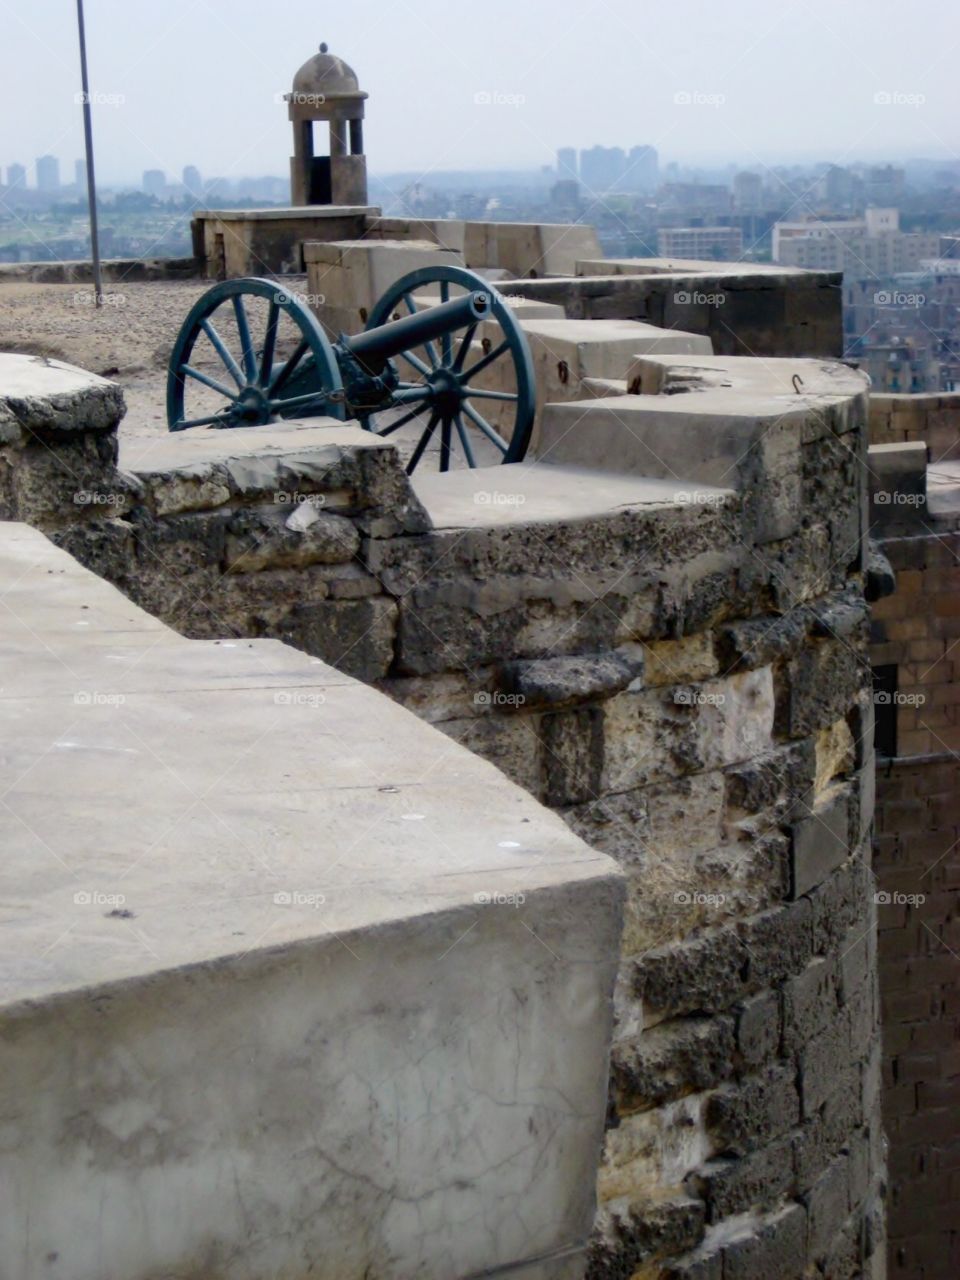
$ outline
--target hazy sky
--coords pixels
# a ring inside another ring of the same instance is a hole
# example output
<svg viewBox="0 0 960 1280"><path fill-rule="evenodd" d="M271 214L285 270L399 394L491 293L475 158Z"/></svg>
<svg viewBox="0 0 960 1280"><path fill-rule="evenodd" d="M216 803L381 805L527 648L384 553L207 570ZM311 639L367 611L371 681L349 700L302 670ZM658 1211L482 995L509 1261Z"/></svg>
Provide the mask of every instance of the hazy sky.
<svg viewBox="0 0 960 1280"><path fill-rule="evenodd" d="M664 161L755 166L781 159L851 161L915 155L959 158L960 6L950 0L814 0L581 0L474 0L372 0L324 5L313 0L85 0L99 175L105 181L138 180L143 168L162 168L175 177L187 162L209 175L286 174L290 143L285 106L277 99L322 39L354 67L369 94L366 145L371 171L530 167L552 162L557 146L655 144ZM0 100L0 164L28 163L47 151L60 157L65 181L82 149L74 0L0 0L3 31Z"/></svg>

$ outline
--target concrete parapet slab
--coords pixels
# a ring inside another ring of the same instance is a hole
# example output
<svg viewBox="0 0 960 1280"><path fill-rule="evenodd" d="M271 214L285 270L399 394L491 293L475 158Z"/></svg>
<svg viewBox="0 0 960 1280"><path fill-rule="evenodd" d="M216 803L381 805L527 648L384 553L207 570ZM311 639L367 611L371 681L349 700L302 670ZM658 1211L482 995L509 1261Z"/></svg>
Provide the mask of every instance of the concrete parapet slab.
<svg viewBox="0 0 960 1280"><path fill-rule="evenodd" d="M227 1273L242 1280L309 1270L316 1276L502 1274L581 1274L569 1261L582 1253L590 1230L605 1105L612 988L618 946L621 887L619 871L498 771L381 695L274 641L204 642L180 639L32 530L4 525L0 530L2 692L4 923L0 938L1 1103L5 1121L0 1247L8 1280L32 1280L54 1255L71 1280Z"/></svg>
<svg viewBox="0 0 960 1280"><path fill-rule="evenodd" d="M362 330L373 308L387 289L403 276L422 267L463 264L463 255L455 249L432 240L399 240L372 239L328 242L310 241L303 246L312 308L331 335L335 337L341 333L354 334Z"/></svg>

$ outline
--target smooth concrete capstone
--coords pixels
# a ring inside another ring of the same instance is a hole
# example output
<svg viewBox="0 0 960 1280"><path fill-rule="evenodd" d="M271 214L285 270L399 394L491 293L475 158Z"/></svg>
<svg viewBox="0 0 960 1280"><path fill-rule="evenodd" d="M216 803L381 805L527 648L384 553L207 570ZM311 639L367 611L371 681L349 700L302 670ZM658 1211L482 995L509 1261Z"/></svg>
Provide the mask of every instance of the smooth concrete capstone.
<svg viewBox="0 0 960 1280"><path fill-rule="evenodd" d="M534 1277L579 1276L595 1203L595 1173L602 1134L622 887L618 870L500 772L376 692L275 641L191 641L179 637L25 525L0 527L3 756L0 1110L4 1118L0 1247L5 1280L32 1280L52 1265L71 1280L152 1280L161 1275L259 1280L268 1275L435 1277L487 1273Z"/></svg>

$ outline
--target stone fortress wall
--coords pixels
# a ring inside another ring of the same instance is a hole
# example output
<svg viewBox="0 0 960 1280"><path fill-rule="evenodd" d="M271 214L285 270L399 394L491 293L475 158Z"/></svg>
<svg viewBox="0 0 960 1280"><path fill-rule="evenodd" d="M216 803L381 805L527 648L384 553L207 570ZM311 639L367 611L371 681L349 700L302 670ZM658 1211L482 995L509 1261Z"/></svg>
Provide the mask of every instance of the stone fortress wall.
<svg viewBox="0 0 960 1280"><path fill-rule="evenodd" d="M869 867L874 775L865 587L878 576L866 561L866 395L864 378L829 361L686 355L629 355L583 398L544 411L538 456L521 465L407 480L393 447L350 426L314 422L227 433L200 430L121 452L117 467L115 388L94 379L67 405L43 395L8 398L0 490L4 518L26 521L185 636L276 637L370 683L502 770L623 867L628 886L617 992L608 1126L588 1275L704 1278L884 1275L884 1164L874 881Z"/></svg>

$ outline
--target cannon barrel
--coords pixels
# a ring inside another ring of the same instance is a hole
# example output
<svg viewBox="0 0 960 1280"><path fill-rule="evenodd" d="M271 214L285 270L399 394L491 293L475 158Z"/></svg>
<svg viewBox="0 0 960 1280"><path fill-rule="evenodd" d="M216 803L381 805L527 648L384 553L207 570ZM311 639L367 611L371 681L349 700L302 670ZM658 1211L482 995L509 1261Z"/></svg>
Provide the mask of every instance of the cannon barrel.
<svg viewBox="0 0 960 1280"><path fill-rule="evenodd" d="M386 360L467 326L488 318L491 313L490 297L486 292L477 290L460 297L353 336L341 338L340 344L367 367L374 370Z"/></svg>

